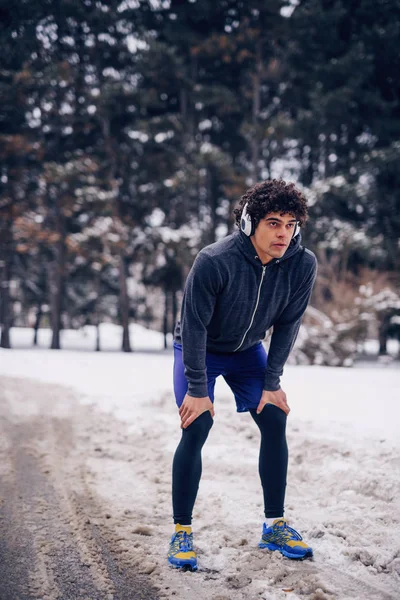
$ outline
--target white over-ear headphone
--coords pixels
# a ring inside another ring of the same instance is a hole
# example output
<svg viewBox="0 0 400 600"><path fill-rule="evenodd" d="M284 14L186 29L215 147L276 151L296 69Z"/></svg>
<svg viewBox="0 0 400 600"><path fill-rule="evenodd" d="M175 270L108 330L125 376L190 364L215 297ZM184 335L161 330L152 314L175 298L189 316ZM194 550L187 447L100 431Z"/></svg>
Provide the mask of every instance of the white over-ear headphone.
<svg viewBox="0 0 400 600"><path fill-rule="evenodd" d="M247 213L247 208L248 204L247 202L244 206L241 217L240 227L243 232L248 236L250 236L254 234L255 230L254 224L252 219L250 215Z"/></svg>
<svg viewBox="0 0 400 600"><path fill-rule="evenodd" d="M248 203L246 203L243 208L240 224L241 229L245 235L250 236L254 235L255 231L255 227L254 222L251 217L247 210ZM296 223L293 234L292 239L300 233L300 227L299 222Z"/></svg>

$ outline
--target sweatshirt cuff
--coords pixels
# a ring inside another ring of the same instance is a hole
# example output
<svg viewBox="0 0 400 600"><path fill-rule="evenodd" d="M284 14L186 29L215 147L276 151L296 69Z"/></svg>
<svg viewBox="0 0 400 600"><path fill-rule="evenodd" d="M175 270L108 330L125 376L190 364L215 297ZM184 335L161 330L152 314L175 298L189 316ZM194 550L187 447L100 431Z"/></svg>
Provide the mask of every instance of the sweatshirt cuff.
<svg viewBox="0 0 400 600"><path fill-rule="evenodd" d="M269 373L265 375L265 377L263 389L267 391L276 391L280 389L280 376Z"/></svg>
<svg viewBox="0 0 400 600"><path fill-rule="evenodd" d="M189 381L188 386L187 394L191 396L196 398L200 398L209 396L208 390L207 383L190 383Z"/></svg>

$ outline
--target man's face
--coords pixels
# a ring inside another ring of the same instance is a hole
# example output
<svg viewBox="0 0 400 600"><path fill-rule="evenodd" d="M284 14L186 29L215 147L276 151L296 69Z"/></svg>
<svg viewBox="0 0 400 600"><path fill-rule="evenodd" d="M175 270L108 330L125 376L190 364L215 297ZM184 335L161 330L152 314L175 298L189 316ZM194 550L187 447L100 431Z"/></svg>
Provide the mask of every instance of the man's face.
<svg viewBox="0 0 400 600"><path fill-rule="evenodd" d="M268 213L259 223L252 238L255 246L259 254L263 254L265 259L278 258L283 256L289 245L293 235L296 224L296 219L294 215L287 213Z"/></svg>

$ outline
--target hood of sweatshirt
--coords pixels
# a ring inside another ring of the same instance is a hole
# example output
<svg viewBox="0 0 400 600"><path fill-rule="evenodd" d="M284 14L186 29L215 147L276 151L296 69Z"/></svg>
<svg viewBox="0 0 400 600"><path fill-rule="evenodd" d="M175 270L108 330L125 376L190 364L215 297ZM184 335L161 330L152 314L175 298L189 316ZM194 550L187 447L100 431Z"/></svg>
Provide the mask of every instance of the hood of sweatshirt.
<svg viewBox="0 0 400 600"><path fill-rule="evenodd" d="M233 234L235 242L238 247L247 260L252 264L259 267L262 263L250 238L240 230ZM301 243L301 232L296 237L292 239L286 251L282 257L278 259L274 258L267 265L279 264L295 255L302 248Z"/></svg>

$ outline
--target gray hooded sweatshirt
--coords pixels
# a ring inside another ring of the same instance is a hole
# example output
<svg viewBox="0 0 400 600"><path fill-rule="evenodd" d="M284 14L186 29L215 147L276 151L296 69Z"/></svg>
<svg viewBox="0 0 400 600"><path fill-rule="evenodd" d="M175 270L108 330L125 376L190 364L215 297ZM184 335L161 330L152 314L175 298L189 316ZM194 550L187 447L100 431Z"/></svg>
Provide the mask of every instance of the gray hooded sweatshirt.
<svg viewBox="0 0 400 600"><path fill-rule="evenodd" d="M317 263L315 254L301 246L301 233L293 239L282 258L273 260L263 266L250 239L240 230L202 249L197 256L186 281L181 310L181 318L176 325L174 339L182 345L185 374L188 381L188 394L194 397L208 396L206 364L206 351L213 353L230 353L244 351L264 338L268 329L273 328L265 376L264 390L276 391L280 388L280 376L297 336L302 317L309 301L316 275Z"/></svg>

